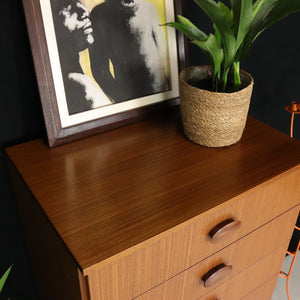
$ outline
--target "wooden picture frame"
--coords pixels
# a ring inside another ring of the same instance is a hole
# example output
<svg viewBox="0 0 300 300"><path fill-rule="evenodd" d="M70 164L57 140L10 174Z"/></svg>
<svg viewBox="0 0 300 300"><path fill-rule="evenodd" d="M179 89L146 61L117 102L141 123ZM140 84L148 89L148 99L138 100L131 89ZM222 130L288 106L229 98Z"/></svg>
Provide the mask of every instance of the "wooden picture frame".
<svg viewBox="0 0 300 300"><path fill-rule="evenodd" d="M23 0L25 14L46 127L49 147L54 147L58 145L134 122L142 120L147 115L168 106L178 104L178 71L187 65L187 50L186 41L182 34L178 34L174 29L160 24L171 21L175 19L176 15L183 13L182 0L122 0L116 5L125 5L126 9L137 6L134 11L145 11L153 13L146 21L144 15L140 24L135 12L128 22L128 9L122 23L130 24L130 31L129 38L122 45L122 37L127 35L128 26L116 28L109 32L112 25L108 24L112 18L121 19L120 15L105 17L116 10L109 7L116 4L119 0L106 0L105 4L100 0L96 7L91 6L94 0ZM159 36L164 30L164 41L160 49L165 49L162 60L163 64L157 63L159 55L153 56L153 51L148 51L151 45L159 49ZM137 39L144 46L136 51L137 47L133 46L129 52L124 46L132 45ZM140 72L130 70L132 64L139 67ZM155 22L155 31L149 28L149 22ZM134 39L127 42L134 31ZM138 62L141 55L144 59L142 63ZM157 3L164 3L159 9ZM157 16L160 23L154 21ZM118 29L122 33L116 36ZM141 8L147 4L146 10ZM124 82L129 78L130 83ZM142 64L148 68L141 68ZM154 63L150 60L154 58Z"/></svg>

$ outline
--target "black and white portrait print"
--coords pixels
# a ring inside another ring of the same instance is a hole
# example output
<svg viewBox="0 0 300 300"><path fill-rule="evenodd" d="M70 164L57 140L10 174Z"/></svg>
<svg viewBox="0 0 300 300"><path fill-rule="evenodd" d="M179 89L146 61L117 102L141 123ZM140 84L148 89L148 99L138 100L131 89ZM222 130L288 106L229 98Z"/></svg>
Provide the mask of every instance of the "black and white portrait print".
<svg viewBox="0 0 300 300"><path fill-rule="evenodd" d="M73 0L51 0L52 15L67 105L69 115L75 114L93 109L169 91L171 88L170 63L167 36L165 27L160 26L163 22L160 16L155 0ZM88 55L83 62L79 59L81 51L87 51ZM89 73L83 67L83 63L88 67Z"/></svg>
<svg viewBox="0 0 300 300"><path fill-rule="evenodd" d="M163 28L159 26L160 22L155 5L151 1L135 0L107 0L94 8L91 13L91 19L93 26L95 42L90 46L91 66L94 77L103 90L113 101L117 102L140 97L160 92L169 89L169 76L166 38Z"/></svg>
<svg viewBox="0 0 300 300"><path fill-rule="evenodd" d="M79 53L85 49L89 48L94 43L93 32L88 10L82 5L80 1L74 0L51 0L56 36L64 84L66 94L66 98L69 114L72 114L84 111L97 107L111 104L111 101L106 97L101 89L95 83L90 76L84 74L81 66L79 62Z"/></svg>

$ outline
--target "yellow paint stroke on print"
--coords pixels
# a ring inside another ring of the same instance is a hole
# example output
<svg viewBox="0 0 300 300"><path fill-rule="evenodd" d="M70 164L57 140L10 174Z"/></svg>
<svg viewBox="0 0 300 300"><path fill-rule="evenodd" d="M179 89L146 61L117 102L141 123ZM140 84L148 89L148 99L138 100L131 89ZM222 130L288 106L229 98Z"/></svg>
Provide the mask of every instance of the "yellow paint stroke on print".
<svg viewBox="0 0 300 300"><path fill-rule="evenodd" d="M83 71L86 75L90 76L94 81L96 84L96 82L92 74L90 63L90 61L89 52L87 48L79 53L79 61ZM162 24L166 23L165 2L164 0L141 0L144 1L148 1L153 2L156 7L158 12L159 18ZM94 7L106 1L104 0L80 0L83 5L91 12ZM112 73L113 77L114 76L113 67L111 61L110 64L110 69ZM164 26L164 28L166 34L166 30Z"/></svg>
<svg viewBox="0 0 300 300"><path fill-rule="evenodd" d="M79 53L79 62L84 73L92 78L94 80L95 84L96 82L92 74L90 62L90 58L88 49L85 49ZM80 0L83 5L91 12L92 9L97 5L105 1L103 0Z"/></svg>
<svg viewBox="0 0 300 300"><path fill-rule="evenodd" d="M90 11L97 5L106 1L102 0L80 0L83 5Z"/></svg>
<svg viewBox="0 0 300 300"><path fill-rule="evenodd" d="M166 22L165 13L165 1L163 0L141 0L144 1L149 1L154 3L157 9L161 22L164 23ZM90 11L97 5L98 5L101 3L105 2L105 0L80 0L83 5Z"/></svg>

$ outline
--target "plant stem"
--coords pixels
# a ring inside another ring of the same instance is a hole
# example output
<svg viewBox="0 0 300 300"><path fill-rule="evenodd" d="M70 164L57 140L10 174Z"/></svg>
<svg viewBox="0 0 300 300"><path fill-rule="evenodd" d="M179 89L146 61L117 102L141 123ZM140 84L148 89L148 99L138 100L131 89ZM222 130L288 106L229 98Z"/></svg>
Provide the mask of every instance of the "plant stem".
<svg viewBox="0 0 300 300"><path fill-rule="evenodd" d="M240 72L240 62L238 61L239 62L235 62L233 63L233 67L234 77L233 75L234 81L234 91L237 91L241 85Z"/></svg>
<svg viewBox="0 0 300 300"><path fill-rule="evenodd" d="M226 92L228 80L229 68L225 69L227 70L224 70L222 78L222 84L223 82L222 91L225 92Z"/></svg>

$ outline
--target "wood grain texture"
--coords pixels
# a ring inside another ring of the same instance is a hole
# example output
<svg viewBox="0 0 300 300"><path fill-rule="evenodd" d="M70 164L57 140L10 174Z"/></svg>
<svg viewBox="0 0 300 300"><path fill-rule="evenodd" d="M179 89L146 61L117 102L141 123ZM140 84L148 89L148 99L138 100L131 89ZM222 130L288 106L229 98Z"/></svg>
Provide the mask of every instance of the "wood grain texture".
<svg viewBox="0 0 300 300"><path fill-rule="evenodd" d="M128 250L105 262L101 262L84 270L84 273L90 277L90 285L97 285L100 290L113 298L129 299L172 277L184 270L194 265L208 256L216 252L284 212L298 203L298 194L293 194L294 189L289 189L290 184L299 176L299 172L294 172L270 183L266 184L241 195L203 213L198 216L175 227L141 244ZM212 243L208 233L217 224L231 217L240 220L242 225L238 231L217 244ZM104 282L97 280L95 276L108 279ZM281 199L288 199L286 202ZM152 266L159 266L158 269Z"/></svg>
<svg viewBox="0 0 300 300"><path fill-rule="evenodd" d="M22 179L16 171L14 167L10 164L10 169L12 176L15 195L19 218L21 223L29 258L31 269L33 272L35 282L37 289L38 299L47 300L64 300L68 299L77 300L88 300L84 295L80 289L77 264L52 226Z"/></svg>
<svg viewBox="0 0 300 300"><path fill-rule="evenodd" d="M225 282L209 293L197 299L198 300L238 300L242 299L253 300L270 300L272 296L265 296L268 295L272 295L272 292L276 284L284 256L283 247L281 246L276 249L267 256L261 259L256 263L238 274L229 281ZM259 295L265 295L260 298ZM268 292L265 294L260 294L262 293Z"/></svg>
<svg viewBox="0 0 300 300"><path fill-rule="evenodd" d="M78 277L80 289L81 300L91 300L89 290L88 279L86 275L85 277L79 269L78 270Z"/></svg>
<svg viewBox="0 0 300 300"><path fill-rule="evenodd" d="M292 228L295 222L299 212L299 206L289 211L233 244L218 252L199 263L158 286L137 298L139 300L188 300L197 299L216 288L219 284L231 278L248 267L254 264L261 258L266 256L275 249L281 248L281 264L284 257L284 249L286 249L292 233ZM222 281L218 281L212 286L205 286L202 276L219 264L223 264L232 266L232 270ZM118 299L132 299L132 298L114 294L105 295L99 287L97 293L93 295L93 285L90 285L91 293L91 299L103 299L107 300ZM269 278L275 274L271 272L264 280ZM282 235L276 235L273 233L281 231ZM238 284L242 289L244 283ZM98 280L104 277L98 275ZM255 273L248 275L255 276ZM223 296L224 292L218 296Z"/></svg>
<svg viewBox="0 0 300 300"><path fill-rule="evenodd" d="M278 188L274 189L266 187L266 194L262 198L268 197L270 192L277 206L270 210L275 204L262 200L260 211L254 220L258 225L266 214L271 216L299 202L300 188L299 179L300 143L250 117L243 137L239 143L228 148L218 149L205 148L191 143L183 136L179 116L175 113L118 129L55 148L50 150L40 139L6 149L9 155L40 205L82 269L90 267L188 220L216 207L225 208L225 202L246 192L255 193L252 189L271 180ZM221 222L223 217L235 217L230 210L214 221ZM289 186L276 177L286 172ZM247 201L247 212L251 212L251 202ZM284 196L288 203L279 199ZM212 223L210 229L218 223ZM258 191L256 198L260 196Z"/></svg>
<svg viewBox="0 0 300 300"><path fill-rule="evenodd" d="M40 285L47 298L51 275L54 271L52 261L61 261L61 269L64 274L73 274L62 281L68 285L64 295L75 294L71 298L98 300L126 300L150 295L150 299L184 299L191 300L207 295L210 300L227 294L228 287L217 295L215 287L204 288L200 278L214 266L223 263L233 266L232 273L224 280L224 284L243 274L245 270L276 248L284 255L299 210L300 196L300 143L249 117L243 138L238 144L222 149L200 147L190 142L183 136L178 111L162 114L156 118L91 137L52 149L39 140L7 148L8 157L15 166L14 172L19 184L16 188L19 207L25 221L29 244L33 252L42 249L35 264L37 271L43 263L43 257L50 271ZM212 243L209 233L216 225L228 219L238 220L242 225L218 243ZM243 284L250 281L247 293L259 284L241 276ZM52 281L55 300L62 283ZM275 274L271 272L261 275L260 283ZM36 238L32 238L30 234L33 225L37 227L42 224L36 231ZM31 223L27 202L31 204L34 217ZM238 300L243 295L230 296ZM42 243L42 248L35 247L36 243ZM48 251L58 246L59 251ZM221 289L223 281L216 285ZM276 264L283 261L278 257ZM48 234L51 240L47 246ZM280 235L273 234L280 231Z"/></svg>
<svg viewBox="0 0 300 300"><path fill-rule="evenodd" d="M248 295L241 299L244 300L259 300L257 299L271 300L273 293L274 288L278 279L278 275L276 275L254 291Z"/></svg>

